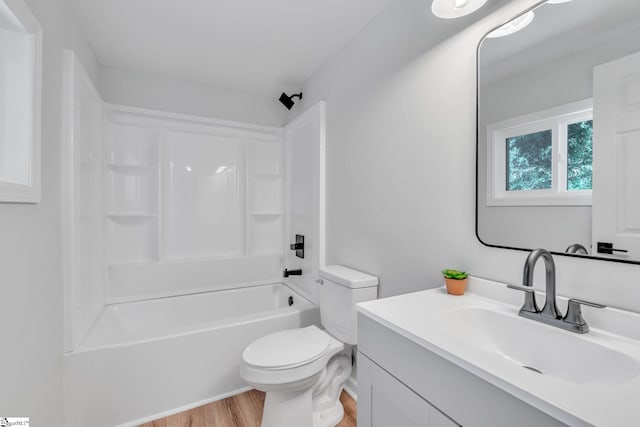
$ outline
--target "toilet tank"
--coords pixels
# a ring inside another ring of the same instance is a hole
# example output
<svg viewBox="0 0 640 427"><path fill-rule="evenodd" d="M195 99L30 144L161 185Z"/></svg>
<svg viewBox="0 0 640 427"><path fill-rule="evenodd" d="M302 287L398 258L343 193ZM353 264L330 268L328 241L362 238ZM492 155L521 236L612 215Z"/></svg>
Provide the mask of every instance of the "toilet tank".
<svg viewBox="0 0 640 427"><path fill-rule="evenodd" d="M319 269L321 278L319 288L319 301L321 316L321 323L328 332L336 338L345 343L353 345L357 344L357 322L356 303L377 299L378 285L378 278L374 276L339 265L331 265Z"/></svg>

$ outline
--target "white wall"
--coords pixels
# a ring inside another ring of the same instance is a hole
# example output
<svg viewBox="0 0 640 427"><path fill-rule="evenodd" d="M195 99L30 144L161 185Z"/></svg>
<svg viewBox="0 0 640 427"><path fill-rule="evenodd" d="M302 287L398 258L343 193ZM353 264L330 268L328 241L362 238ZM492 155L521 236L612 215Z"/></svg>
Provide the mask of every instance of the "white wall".
<svg viewBox="0 0 640 427"><path fill-rule="evenodd" d="M60 186L61 166L62 47L66 46L75 49L94 79L97 75L98 65L90 48L64 0L27 0L26 2L43 27L44 52L43 71L42 124L42 201L38 204L0 204L0 269L2 276L0 295L2 306L0 333L2 348L0 355L0 407L3 416L29 416L33 425L63 426L63 388L62 366L63 344L63 291L61 249L61 193Z"/></svg>
<svg viewBox="0 0 640 427"><path fill-rule="evenodd" d="M536 2L532 0L514 0L502 9L435 47L430 46L429 32L443 25L455 28L456 22L437 20L429 15L424 1L408 0L393 3L305 84L305 100L298 112L320 100L327 101L327 263L339 263L378 275L381 279L380 296L387 296L440 285L442 281L439 270L446 267L465 269L478 276L519 283L526 253L483 247L474 235L475 172L475 58L477 45L484 33ZM629 277L640 278L640 266L557 257L558 293L640 311L640 283L629 283Z"/></svg>
<svg viewBox="0 0 640 427"><path fill-rule="evenodd" d="M153 74L138 72L103 66L101 70L101 89L105 101L110 103L199 116L272 126L284 126L287 116L287 111L278 101L279 94L274 94L272 98L234 90L200 84Z"/></svg>

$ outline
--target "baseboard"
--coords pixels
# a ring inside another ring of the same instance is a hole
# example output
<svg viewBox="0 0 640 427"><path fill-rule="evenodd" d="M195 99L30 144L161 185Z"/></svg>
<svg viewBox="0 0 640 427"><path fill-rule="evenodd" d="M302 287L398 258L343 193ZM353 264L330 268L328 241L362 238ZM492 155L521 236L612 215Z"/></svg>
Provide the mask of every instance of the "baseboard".
<svg viewBox="0 0 640 427"><path fill-rule="evenodd" d="M135 427L140 425L146 423L173 415L201 406L217 401L251 390L251 387L243 387L236 390L213 397L202 400L176 408L135 420L121 424L115 427ZM357 403L357 380L352 376L350 376L345 383L344 389Z"/></svg>
<svg viewBox="0 0 640 427"><path fill-rule="evenodd" d="M344 390L357 402L357 380L352 376L350 376L347 380L344 386Z"/></svg>
<svg viewBox="0 0 640 427"><path fill-rule="evenodd" d="M243 387L233 391L202 400L156 414L132 421L121 424L115 427L135 427L140 425L146 423L173 415L201 406L217 401L242 393L251 390L251 387Z"/></svg>

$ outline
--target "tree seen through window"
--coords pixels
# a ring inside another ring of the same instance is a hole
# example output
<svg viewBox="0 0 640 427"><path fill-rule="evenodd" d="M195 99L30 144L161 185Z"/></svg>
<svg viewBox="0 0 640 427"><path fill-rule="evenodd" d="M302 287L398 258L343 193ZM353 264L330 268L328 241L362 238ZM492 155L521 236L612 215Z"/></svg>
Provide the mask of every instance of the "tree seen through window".
<svg viewBox="0 0 640 427"><path fill-rule="evenodd" d="M507 191L550 189L552 185L552 130L545 130L543 131L512 137L506 139L507 149L507 166L506 170L507 174L506 181L507 187Z"/></svg>
<svg viewBox="0 0 640 427"><path fill-rule="evenodd" d="M576 123L569 124L567 128L567 134L568 138L567 142L567 190L592 190L593 166L593 146L592 142L593 132L593 121L589 120Z"/></svg>

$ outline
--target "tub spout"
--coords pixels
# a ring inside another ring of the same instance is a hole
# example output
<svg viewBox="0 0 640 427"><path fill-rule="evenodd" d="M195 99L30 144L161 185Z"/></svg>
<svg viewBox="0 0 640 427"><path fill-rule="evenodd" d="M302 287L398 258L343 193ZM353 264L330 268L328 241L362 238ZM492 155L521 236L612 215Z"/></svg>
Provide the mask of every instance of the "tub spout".
<svg viewBox="0 0 640 427"><path fill-rule="evenodd" d="M293 275L302 275L302 271L301 269L291 270L285 269L282 276L286 278Z"/></svg>

